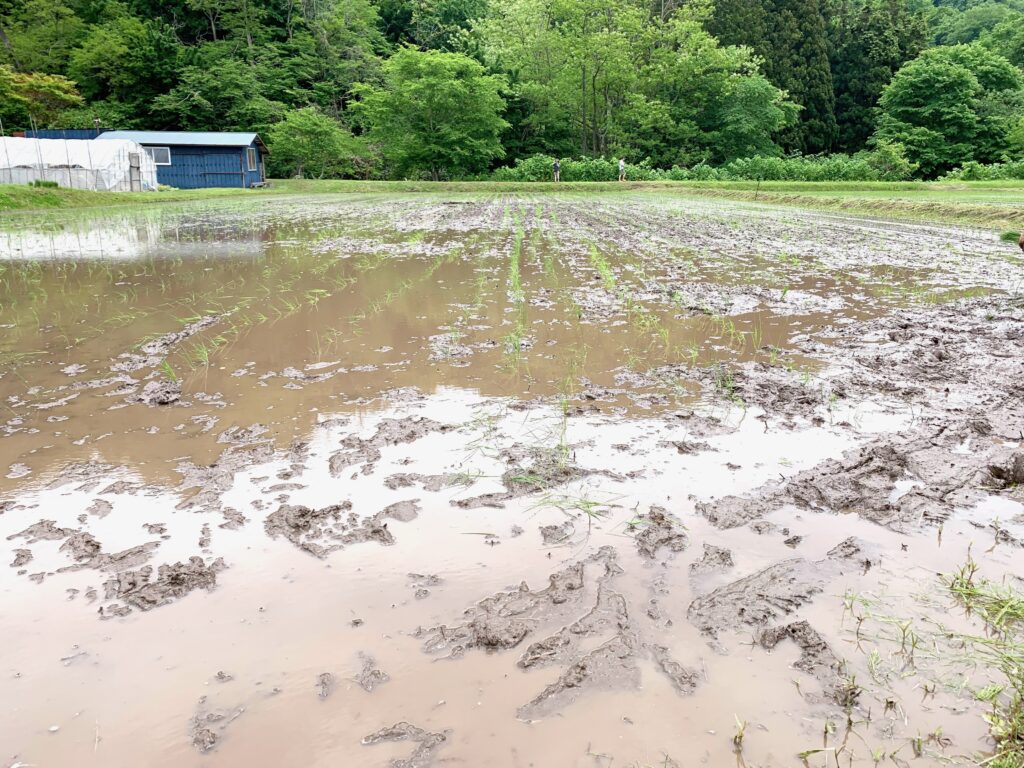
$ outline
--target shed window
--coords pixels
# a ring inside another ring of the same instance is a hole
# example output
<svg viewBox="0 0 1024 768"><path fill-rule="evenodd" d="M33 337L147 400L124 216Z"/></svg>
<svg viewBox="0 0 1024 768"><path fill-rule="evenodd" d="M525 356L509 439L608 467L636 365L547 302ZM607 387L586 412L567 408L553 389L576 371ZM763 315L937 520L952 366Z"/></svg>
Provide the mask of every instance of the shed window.
<svg viewBox="0 0 1024 768"><path fill-rule="evenodd" d="M258 170L257 154L257 150L253 147L247 148L248 168L249 171L254 171Z"/></svg>
<svg viewBox="0 0 1024 768"><path fill-rule="evenodd" d="M153 160L156 166L171 166L171 160L170 151L169 147L154 147L148 146L144 148L146 152Z"/></svg>

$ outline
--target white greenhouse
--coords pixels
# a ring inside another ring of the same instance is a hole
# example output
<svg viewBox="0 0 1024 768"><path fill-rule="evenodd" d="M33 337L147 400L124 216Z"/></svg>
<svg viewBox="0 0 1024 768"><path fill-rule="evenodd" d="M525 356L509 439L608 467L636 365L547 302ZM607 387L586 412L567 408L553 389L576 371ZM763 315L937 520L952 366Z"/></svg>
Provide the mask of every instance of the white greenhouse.
<svg viewBox="0 0 1024 768"><path fill-rule="evenodd" d="M40 139L0 137L0 184L29 184L36 181L52 182L67 188L101 191L152 191L157 189L157 170L153 159L138 143L128 140L108 140L104 141L84 140Z"/></svg>

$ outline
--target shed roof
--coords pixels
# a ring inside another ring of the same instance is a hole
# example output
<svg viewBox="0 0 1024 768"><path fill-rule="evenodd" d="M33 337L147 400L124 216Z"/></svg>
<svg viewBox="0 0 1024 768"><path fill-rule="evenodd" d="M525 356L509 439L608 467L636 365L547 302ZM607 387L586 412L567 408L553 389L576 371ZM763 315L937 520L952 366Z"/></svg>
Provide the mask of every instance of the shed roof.
<svg viewBox="0 0 1024 768"><path fill-rule="evenodd" d="M101 140L111 140L115 139L130 140L145 145L180 146L215 146L238 147L248 146L255 142L263 152L267 149L257 133L241 132L195 132L173 131L130 131L118 130L104 132L97 138Z"/></svg>

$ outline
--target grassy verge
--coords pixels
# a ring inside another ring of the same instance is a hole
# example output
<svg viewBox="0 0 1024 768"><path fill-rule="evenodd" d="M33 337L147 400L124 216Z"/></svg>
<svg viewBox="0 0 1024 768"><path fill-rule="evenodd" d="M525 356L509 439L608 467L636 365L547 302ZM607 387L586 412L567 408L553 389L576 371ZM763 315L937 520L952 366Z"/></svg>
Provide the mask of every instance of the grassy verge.
<svg viewBox="0 0 1024 768"><path fill-rule="evenodd" d="M891 183L875 182L662 182L522 183L490 182L409 182L278 180L263 190L223 189L161 191L156 193L108 193L61 189L39 189L26 186L0 185L0 211L152 205L169 202L184 202L216 199L358 193L410 194L415 193L465 194L527 192L534 194L551 192L576 193L640 192L691 195L907 220L943 222L1004 230L1024 228L1024 182Z"/></svg>
<svg viewBox="0 0 1024 768"><path fill-rule="evenodd" d="M57 188L37 188L24 185L12 185L2 184L0 188L0 212L11 211L147 205L165 202L179 202L260 194L266 194L261 190L254 191L239 189L173 190L150 193L132 193L102 192Z"/></svg>

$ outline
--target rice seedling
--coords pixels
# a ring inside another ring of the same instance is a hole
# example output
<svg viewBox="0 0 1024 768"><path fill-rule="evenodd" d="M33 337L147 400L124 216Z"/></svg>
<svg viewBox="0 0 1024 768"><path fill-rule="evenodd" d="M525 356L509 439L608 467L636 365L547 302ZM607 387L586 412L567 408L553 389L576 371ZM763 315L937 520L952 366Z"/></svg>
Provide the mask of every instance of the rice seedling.
<svg viewBox="0 0 1024 768"><path fill-rule="evenodd" d="M614 291L617 282L615 275L607 261L594 244L589 245L589 255L590 261L597 272L606 290L610 291Z"/></svg>

